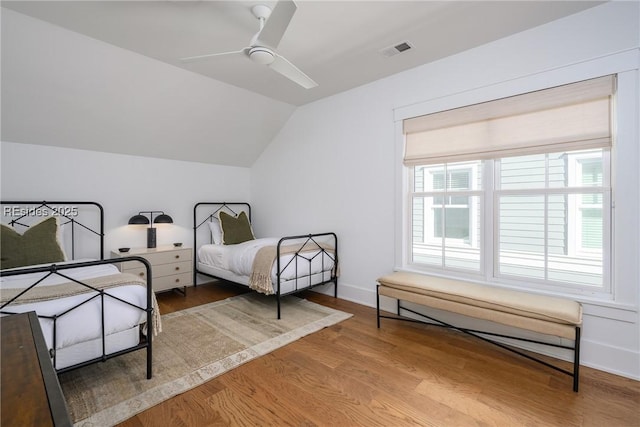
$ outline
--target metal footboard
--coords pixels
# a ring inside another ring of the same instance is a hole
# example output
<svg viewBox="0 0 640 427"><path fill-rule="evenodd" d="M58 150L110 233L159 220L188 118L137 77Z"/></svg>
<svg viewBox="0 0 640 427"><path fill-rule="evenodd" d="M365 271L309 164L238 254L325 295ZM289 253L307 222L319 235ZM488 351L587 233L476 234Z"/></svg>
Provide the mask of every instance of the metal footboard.
<svg viewBox="0 0 640 427"><path fill-rule="evenodd" d="M86 288L86 298L77 304L59 313L52 315L45 315L37 313L38 319L47 319L53 321L52 347L49 351L56 372L62 373L98 362L103 362L110 358L141 349L147 349L147 379L152 378L152 341L153 319L151 267L146 259L139 257L127 257L118 259L93 261L65 264L54 264L46 266L5 271L0 271L0 277L9 277L35 273L47 273L14 297L0 305L0 315L19 314L12 310L11 304L17 301L20 297L24 296L50 276L59 276L70 282L78 284ZM100 323L101 329L101 355L95 358L57 370L57 357L56 352L58 341L58 321L71 313L76 309L96 299L101 299ZM80 280L75 279L67 275L64 271L78 268L99 265L121 263L127 261L136 261L142 263L146 269L147 276L146 295L146 307L141 307L108 293L108 289L98 289ZM115 300L146 313L147 335L141 333L141 340L138 345L112 353L107 354L106 345L105 322L105 303L107 299Z"/></svg>
<svg viewBox="0 0 640 427"><path fill-rule="evenodd" d="M277 281L276 285L277 315L279 320L281 316L280 301L281 297L299 292L330 283L334 283L334 297L337 298L338 284L338 242L337 235L331 232L282 237L278 242L276 260ZM282 275L289 266L295 268L294 289L286 292L282 292ZM288 262L282 264L283 248L293 241L298 248ZM321 268L321 281L313 284L312 262L320 256ZM307 265L308 276L303 273L298 275L300 262ZM328 247L320 240L326 237L331 238L332 242ZM333 264L332 268L325 268L325 260Z"/></svg>

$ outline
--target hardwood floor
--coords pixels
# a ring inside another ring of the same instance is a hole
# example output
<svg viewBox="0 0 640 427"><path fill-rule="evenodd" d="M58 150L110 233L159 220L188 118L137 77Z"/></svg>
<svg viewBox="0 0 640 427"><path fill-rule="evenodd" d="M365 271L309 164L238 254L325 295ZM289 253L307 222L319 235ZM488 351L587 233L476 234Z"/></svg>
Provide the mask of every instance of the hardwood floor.
<svg viewBox="0 0 640 427"><path fill-rule="evenodd" d="M244 425L349 426L597 426L617 427L640 426L640 382L582 367L579 393L572 392L572 378L457 332L417 324L382 319L382 329L376 329L375 309L312 292L301 295L312 301L354 314L352 318L313 334L239 367L205 384L166 401L120 424L124 427L169 425L174 426ZM229 297L244 292L239 288L229 285L208 284L188 289L186 298L176 292L158 295L161 312L165 313Z"/></svg>

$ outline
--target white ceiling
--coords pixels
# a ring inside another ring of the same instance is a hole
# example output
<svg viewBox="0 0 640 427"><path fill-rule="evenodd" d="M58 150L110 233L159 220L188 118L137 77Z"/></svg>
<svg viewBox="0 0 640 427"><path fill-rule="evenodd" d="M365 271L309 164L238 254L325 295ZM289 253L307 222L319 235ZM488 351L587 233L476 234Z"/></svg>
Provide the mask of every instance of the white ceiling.
<svg viewBox="0 0 640 427"><path fill-rule="evenodd" d="M210 53L238 50L248 45L259 24L250 11L250 7L261 2L273 7L273 1L2 1L2 6L108 43L292 105L301 105L489 42L560 18L603 3L591 1L302 1L297 2L298 8L278 48L278 52L294 63L320 85L307 91L278 74L243 57L226 57L200 63L182 64L178 58ZM414 48L394 57L385 57L379 50L408 40Z"/></svg>

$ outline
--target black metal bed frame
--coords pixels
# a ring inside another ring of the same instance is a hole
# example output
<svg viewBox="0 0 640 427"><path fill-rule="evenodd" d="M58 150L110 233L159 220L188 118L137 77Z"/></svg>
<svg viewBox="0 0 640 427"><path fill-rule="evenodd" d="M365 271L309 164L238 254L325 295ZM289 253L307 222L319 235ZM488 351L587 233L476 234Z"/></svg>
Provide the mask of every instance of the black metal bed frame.
<svg viewBox="0 0 640 427"><path fill-rule="evenodd" d="M35 273L48 273L36 281L13 298L0 306L0 315L18 314L10 309L9 305L50 276L56 275L87 288L87 292L94 291L86 299L72 307L60 313L50 316L38 314L38 318L53 320L53 337L52 348L49 352L54 368L56 367L57 329L57 320L81 306L97 298L101 299L101 332L102 355L92 359L56 370L59 374L98 362L102 362L114 357L141 349L146 349L147 380L152 378L152 338L153 322L151 266L146 259L136 256L104 260L104 209L98 202L68 201L0 201L0 206L12 205L19 206L36 206L28 211L32 212L41 209L46 209L48 214L65 218L71 225L71 235L72 261L75 257L76 235L75 230L76 226L98 237L100 242L100 259L96 261L77 262L68 264L53 264L46 266L14 269L8 270L0 270L0 277L7 277ZM147 284L146 303L146 308L138 306L66 275L63 271L75 268L108 264L118 264L127 261L136 261L142 263L146 269ZM140 332L140 341L138 345L112 353L107 354L106 349L105 320L105 297L119 301L147 313L147 331L146 335ZM95 230L79 222L71 215L66 214L60 209L55 206L93 206L99 211L99 230ZM9 226L19 225L26 228L31 226L21 221L30 216L28 212L9 221Z"/></svg>
<svg viewBox="0 0 640 427"><path fill-rule="evenodd" d="M502 334L465 328L452 325L401 305L401 300L397 299L397 316L389 316L380 314L380 302L379 285L376 286L376 294L377 328L380 329L380 319L382 318L405 321L456 330L516 354L567 375L573 377L573 391L578 393L579 381L580 340L581 334L581 327L575 326L575 337L574 346L569 346ZM553 347L571 350L574 352L573 371L567 370L521 351L493 339L487 338L483 335L510 339ZM400 310L404 310L428 321L411 318L402 315Z"/></svg>
<svg viewBox="0 0 640 427"><path fill-rule="evenodd" d="M277 319L281 319L281 298L285 296L295 294L315 287L332 283L334 284L334 297L337 298L338 286L338 242L337 235L331 232L286 236L279 239L276 252L276 272L275 295L277 303ZM251 206L245 202L199 202L194 205L193 216L194 248L196 252L194 256L194 273L193 284L197 287L197 274L199 274L233 283L227 279L217 277L197 269L198 263L197 255L198 243L197 232L201 226L217 217L218 211L225 210L236 216L241 210L246 212L251 223ZM302 260L310 264L316 256L327 256L334 262L334 267L331 271L331 278L316 284L311 284L311 276L298 276L298 261ZM281 292L281 273L294 262L296 268L295 289L288 292ZM296 245L300 244L300 249L292 254L292 258L285 265L281 265L281 247L291 241L297 241ZM323 237L329 237L333 239L333 254L323 248L317 240ZM316 246L319 252L311 258L305 256L302 248L309 243ZM198 208L202 206L211 206L215 208L204 216L198 217ZM310 278L308 283L301 287L298 282L306 277Z"/></svg>

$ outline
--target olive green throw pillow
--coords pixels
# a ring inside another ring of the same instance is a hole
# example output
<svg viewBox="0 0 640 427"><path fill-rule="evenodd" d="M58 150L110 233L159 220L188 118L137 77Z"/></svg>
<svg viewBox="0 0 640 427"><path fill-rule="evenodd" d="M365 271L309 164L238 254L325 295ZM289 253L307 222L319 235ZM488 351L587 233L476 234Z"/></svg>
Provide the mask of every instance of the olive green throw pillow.
<svg viewBox="0 0 640 427"><path fill-rule="evenodd" d="M255 239L248 217L244 211L240 213L237 217L235 217L222 211L220 211L218 215L222 232L222 243L225 245L229 245L236 244Z"/></svg>
<svg viewBox="0 0 640 427"><path fill-rule="evenodd" d="M12 228L2 224L0 238L0 269L6 269L20 267L30 265L60 262L65 260L64 253L59 244L58 239L58 225L56 217L50 217L37 224L32 226L21 235Z"/></svg>

